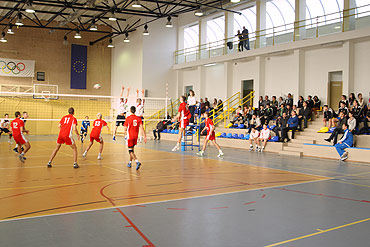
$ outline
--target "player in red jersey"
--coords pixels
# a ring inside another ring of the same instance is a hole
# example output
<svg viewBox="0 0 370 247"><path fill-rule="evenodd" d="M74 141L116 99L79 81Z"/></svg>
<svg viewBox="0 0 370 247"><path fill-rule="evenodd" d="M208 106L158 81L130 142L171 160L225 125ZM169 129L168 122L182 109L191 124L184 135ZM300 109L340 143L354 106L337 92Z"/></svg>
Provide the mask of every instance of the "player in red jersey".
<svg viewBox="0 0 370 247"><path fill-rule="evenodd" d="M144 130L143 125L141 118L135 115L136 110L136 106L131 106L130 110L131 114L130 116L126 118L126 121L124 127L124 136L126 136L127 140L127 144L130 157L130 160L127 166L129 168L131 168L132 161L133 159L136 163L136 170L139 170L141 164L138 160L135 154L134 149L134 148L137 143L138 136L140 130L142 134L143 133L145 144L147 140L146 134Z"/></svg>
<svg viewBox="0 0 370 247"><path fill-rule="evenodd" d="M177 120L179 120L180 124L179 125L179 132L178 141L174 148L173 147L172 151L176 151L180 149L180 146L182 138L185 133L185 129L189 124L189 119L191 118L191 114L189 110L188 106L186 102L186 98L185 96L181 96L180 99L180 105L178 111L178 113L175 118L173 118L172 122L174 122Z"/></svg>
<svg viewBox="0 0 370 247"><path fill-rule="evenodd" d="M203 147L201 151L197 153L199 156L203 156L204 154L204 152L208 143L208 141L213 141L211 142L215 145L219 152L218 157L220 157L224 155L220 147L216 142L215 131L215 127L213 122L211 118L209 118L209 112L205 112L203 115L205 118L205 128L201 131L200 135L201 134L206 130L207 130L207 135L205 139Z"/></svg>
<svg viewBox="0 0 370 247"><path fill-rule="evenodd" d="M90 143L83 154L83 157L86 157L87 153L90 149L92 146L94 142L94 140L100 143L100 147L98 157L97 159L100 160L102 159L101 154L103 149L104 143L103 139L101 136L101 132L103 127L106 126L109 132L109 128L107 124L103 119L102 121L102 114L100 113L97 114L97 118L93 123L93 128L90 134Z"/></svg>
<svg viewBox="0 0 370 247"><path fill-rule="evenodd" d="M12 134L15 141L18 146L17 149L18 149L19 157L20 161L23 163L25 159L24 155L28 152L31 147L29 141L24 137L23 133L28 133L28 132L24 127L24 122L21 118L21 113L18 111L14 113L16 118L11 122ZM24 145L25 146L24 151L22 151L22 145Z"/></svg>
<svg viewBox="0 0 370 247"><path fill-rule="evenodd" d="M77 148L75 142L73 138L73 130L79 138L79 134L77 128L77 120L74 116L74 108L70 107L68 110L69 114L63 117L59 123L60 132L57 141L57 145L51 156L49 161L47 165L48 168L52 167L51 163L55 157L59 150L62 144L64 144L68 145L73 149L74 159L74 163L73 167L75 168L79 168L79 165L77 163Z"/></svg>

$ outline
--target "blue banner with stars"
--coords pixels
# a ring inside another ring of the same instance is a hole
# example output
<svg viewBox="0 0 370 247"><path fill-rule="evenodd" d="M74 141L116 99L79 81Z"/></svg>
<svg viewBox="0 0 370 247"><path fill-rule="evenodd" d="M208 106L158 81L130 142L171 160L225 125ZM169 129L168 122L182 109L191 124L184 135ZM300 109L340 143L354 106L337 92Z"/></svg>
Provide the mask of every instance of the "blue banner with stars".
<svg viewBox="0 0 370 247"><path fill-rule="evenodd" d="M86 89L87 73L87 46L72 44L71 51L71 89Z"/></svg>

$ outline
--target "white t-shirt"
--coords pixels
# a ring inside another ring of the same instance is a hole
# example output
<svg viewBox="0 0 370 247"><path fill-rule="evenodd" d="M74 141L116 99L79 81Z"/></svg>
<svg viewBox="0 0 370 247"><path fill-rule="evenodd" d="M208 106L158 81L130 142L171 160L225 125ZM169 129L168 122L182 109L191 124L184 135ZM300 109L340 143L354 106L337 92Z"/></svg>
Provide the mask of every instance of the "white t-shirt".
<svg viewBox="0 0 370 247"><path fill-rule="evenodd" d="M136 109L136 115L140 117L143 116L144 112L144 105L142 104L137 104Z"/></svg>
<svg viewBox="0 0 370 247"><path fill-rule="evenodd" d="M189 96L187 102L189 106L193 106L196 105L196 100L194 96Z"/></svg>
<svg viewBox="0 0 370 247"><path fill-rule="evenodd" d="M267 129L262 129L260 133L260 138L267 139L271 138L270 137L271 132L270 129L266 128Z"/></svg>
<svg viewBox="0 0 370 247"><path fill-rule="evenodd" d="M122 102L121 100L119 103L118 110L118 114L122 114L127 112L128 110L127 99L126 99Z"/></svg>
<svg viewBox="0 0 370 247"><path fill-rule="evenodd" d="M10 122L9 119L2 119L0 123L0 127L3 128L9 127Z"/></svg>
<svg viewBox="0 0 370 247"><path fill-rule="evenodd" d="M259 132L257 129L255 132L251 132L250 134L250 138L255 139L253 138L258 138L259 136Z"/></svg>

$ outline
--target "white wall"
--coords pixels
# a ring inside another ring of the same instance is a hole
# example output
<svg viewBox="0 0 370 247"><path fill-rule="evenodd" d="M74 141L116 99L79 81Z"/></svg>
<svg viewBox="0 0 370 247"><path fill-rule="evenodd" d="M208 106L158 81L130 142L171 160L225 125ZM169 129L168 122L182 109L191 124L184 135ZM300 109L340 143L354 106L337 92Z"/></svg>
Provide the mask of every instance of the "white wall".
<svg viewBox="0 0 370 247"><path fill-rule="evenodd" d="M354 65L355 63L354 70L354 92L356 93L356 97L357 97L357 93L362 92L364 97L368 98L370 93L370 42L366 41L368 42L360 42L355 44L354 49Z"/></svg>

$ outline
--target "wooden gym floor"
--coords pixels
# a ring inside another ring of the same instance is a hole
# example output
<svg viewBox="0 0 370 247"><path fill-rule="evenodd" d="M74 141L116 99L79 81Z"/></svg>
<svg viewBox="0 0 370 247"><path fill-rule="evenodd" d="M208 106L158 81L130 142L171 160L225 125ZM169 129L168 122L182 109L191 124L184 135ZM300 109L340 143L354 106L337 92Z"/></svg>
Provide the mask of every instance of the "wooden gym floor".
<svg viewBox="0 0 370 247"><path fill-rule="evenodd" d="M82 151L87 145L78 143L80 169L73 169L72 164L72 152L69 147L64 146L57 155L52 168L45 167L50 155L55 146L55 136L30 137L32 147L24 164L20 163L10 144L2 137L0 144L0 229L12 229L12 224L28 223L41 229L49 225L42 221L54 221L53 226L60 224L60 216L71 224L81 224L81 227L91 227L87 219L76 221L75 217L86 217L87 212L95 220L95 224L103 224L104 228L112 228L96 220L103 216L103 222L111 216L105 215L113 209L122 216L129 226L134 229L138 238L131 236L123 246L226 246L220 241L202 242L211 236L188 236L183 238L176 236L176 229L181 225L191 234L195 234L185 226L187 217L182 214L189 211L193 204L200 209L191 216L193 224L203 224L201 215L204 205L221 215L210 215L218 233L227 223L218 220L244 216L237 212L230 217L221 213L233 204L252 206L269 196L275 207L289 202L289 209L294 205L305 211L299 213L301 221L304 213L313 210L301 208L303 202L295 196L313 197L324 200L342 197L342 201L361 203L361 210L370 210L370 203L365 203L369 197L358 200L349 195L343 196L335 189L325 185L341 174L342 178L355 177L365 182L362 186L351 185L356 189L368 192L370 167L362 165L344 172L332 171L333 167L322 161L286 158L269 154L259 154L225 148L225 157L218 160L214 147L210 146L207 157L201 159L195 155L195 151L175 152L168 151L174 143L153 142L138 145L136 152L142 164L140 171L135 171L135 163L131 169L127 168L128 153L122 139L116 142L110 142L110 136L105 137L106 141L103 153L103 160L97 161L98 144L93 146L85 159L81 157ZM290 235L280 229L272 235L274 240L263 242L258 235L248 246L278 246L269 244L276 242L284 247L284 240L289 239ZM137 215L132 219L123 211L143 210L153 204L150 214L143 219ZM266 223L277 224L264 216L254 222L239 223L238 227L247 228L261 220ZM22 240L1 236L11 246L22 246ZM243 235L233 239L231 246L243 246ZM293 207L292 212L285 212L288 223L295 216L297 208ZM77 246L101 246L98 240L89 242L86 238L84 244ZM43 246L43 240L36 238L30 246ZM112 244L120 239L123 230L112 237ZM164 214L164 219L157 221L152 218L155 214ZM65 239L54 246L67 246L68 240ZM215 200L227 201L226 205L215 202L208 206L209 202ZM320 188L321 192L302 189L313 187ZM322 210L327 210L325 202L320 202ZM150 226L156 227L146 231L139 230ZM99 228L89 233L99 235ZM166 208L166 212L155 208L160 206ZM342 180L341 186L352 183ZM224 233L228 237L233 234L228 230ZM141 229L134 222L136 218L140 223ZM325 164L324 169L314 165ZM278 225L286 224L283 219ZM306 206L312 207L311 200ZM166 222L171 224L161 227ZM285 195L277 196L277 192ZM158 236L157 231L163 233ZM310 164L304 167L303 163Z"/></svg>

